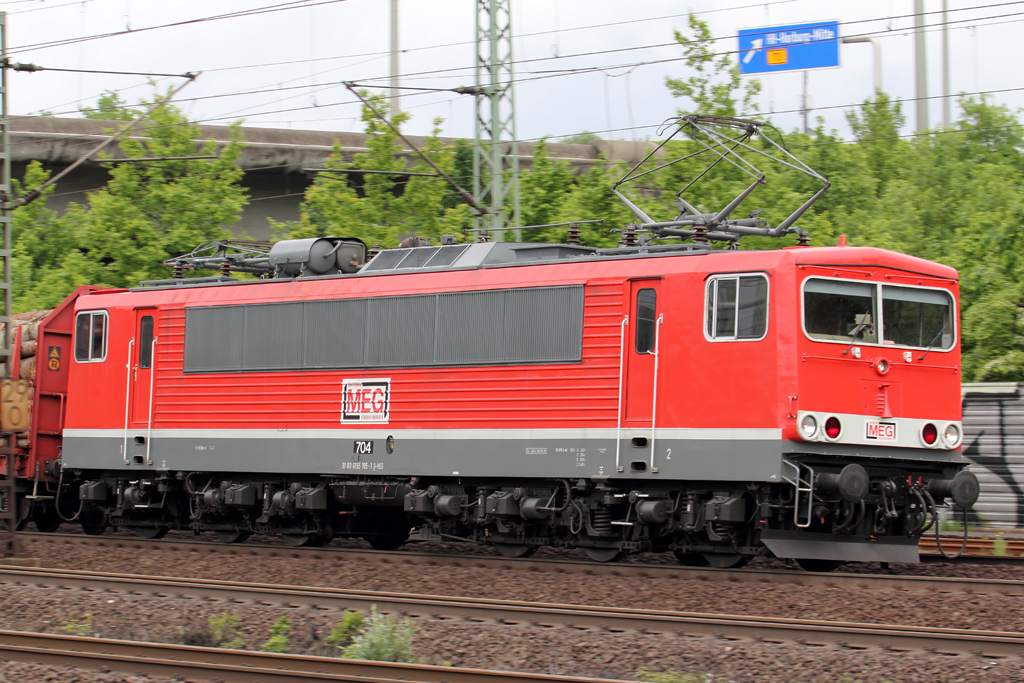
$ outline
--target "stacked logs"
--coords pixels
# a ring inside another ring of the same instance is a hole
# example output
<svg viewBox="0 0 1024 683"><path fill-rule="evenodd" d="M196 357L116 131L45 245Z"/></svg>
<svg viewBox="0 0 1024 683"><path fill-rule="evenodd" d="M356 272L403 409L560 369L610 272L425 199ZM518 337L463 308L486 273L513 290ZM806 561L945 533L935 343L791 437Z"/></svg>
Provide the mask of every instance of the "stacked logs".
<svg viewBox="0 0 1024 683"><path fill-rule="evenodd" d="M40 324L52 310L41 310L15 314L11 317L14 327L20 327L22 331L19 379L30 380L36 379L36 362L38 329ZM4 333L5 324L0 323L0 336Z"/></svg>

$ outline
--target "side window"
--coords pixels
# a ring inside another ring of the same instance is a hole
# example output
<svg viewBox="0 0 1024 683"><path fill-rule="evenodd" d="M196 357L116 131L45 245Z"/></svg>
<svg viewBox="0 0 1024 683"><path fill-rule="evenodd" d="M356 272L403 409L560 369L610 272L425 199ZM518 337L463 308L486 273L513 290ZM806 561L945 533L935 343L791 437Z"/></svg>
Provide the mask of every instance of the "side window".
<svg viewBox="0 0 1024 683"><path fill-rule="evenodd" d="M108 317L106 311L89 311L79 313L76 318L75 335L75 359L79 362L99 362L105 360L107 348L107 339Z"/></svg>
<svg viewBox="0 0 1024 683"><path fill-rule="evenodd" d="M644 288L637 293L636 312L636 337L635 344L637 353L653 353L655 348L656 304L657 295L655 290L650 288Z"/></svg>
<svg viewBox="0 0 1024 683"><path fill-rule="evenodd" d="M148 315L143 317L140 324L141 338L138 354L139 354L139 365L140 369L147 369L151 367L152 359L152 352L153 330L154 325L153 316Z"/></svg>
<svg viewBox="0 0 1024 683"><path fill-rule="evenodd" d="M765 336L767 329L768 305L768 280L765 275L738 275L716 276L709 279L706 294L706 312L705 333L707 338L714 341L759 340Z"/></svg>

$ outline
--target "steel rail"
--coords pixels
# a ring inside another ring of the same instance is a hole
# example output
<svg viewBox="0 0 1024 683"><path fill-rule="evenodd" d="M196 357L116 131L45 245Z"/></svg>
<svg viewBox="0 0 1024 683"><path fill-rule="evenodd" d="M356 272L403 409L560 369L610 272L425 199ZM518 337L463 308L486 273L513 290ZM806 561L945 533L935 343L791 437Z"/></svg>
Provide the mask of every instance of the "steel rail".
<svg viewBox="0 0 1024 683"><path fill-rule="evenodd" d="M421 619L569 628L590 631L635 632L733 639L754 639L766 642L797 642L814 645L831 645L857 649L875 647L899 651L926 651L944 654L978 653L989 658L1024 654L1024 633L830 621L576 605L312 587L246 583L46 569L0 568L0 587L27 587L112 593L176 599L215 600L302 609L329 610L355 609L363 611L375 605L380 612Z"/></svg>
<svg viewBox="0 0 1024 683"><path fill-rule="evenodd" d="M969 555L1014 558L1024 558L1024 540L1017 539L968 538L966 551ZM922 552L937 553L938 549L933 536L922 537L919 547ZM959 548L962 542L962 537L942 539L943 547L949 552Z"/></svg>
<svg viewBox="0 0 1024 683"><path fill-rule="evenodd" d="M481 555L450 555L402 550L398 551L377 551L335 547L321 548L303 548L266 544L228 544L198 541L148 540L135 537L89 536L78 534L35 534L21 533L20 537L27 543L94 546L135 550L156 550L187 553L315 559L324 559L406 565L451 566L472 568L647 578L666 578L716 582L773 584L881 590L1024 596L1024 582L1002 579L908 576L886 574L816 573L802 571L745 569L731 570L686 567L675 564L611 563L529 558L510 558ZM1003 561L1019 561L1018 557L991 558Z"/></svg>
<svg viewBox="0 0 1024 683"><path fill-rule="evenodd" d="M313 656L284 654L120 640L10 631L0 631L0 656L5 660L110 671L195 681L222 681L226 683L284 683L298 681L359 681L365 683L390 683L401 681L424 683L501 683L518 680L558 683L597 683L595 678L498 671L402 663L392 663Z"/></svg>

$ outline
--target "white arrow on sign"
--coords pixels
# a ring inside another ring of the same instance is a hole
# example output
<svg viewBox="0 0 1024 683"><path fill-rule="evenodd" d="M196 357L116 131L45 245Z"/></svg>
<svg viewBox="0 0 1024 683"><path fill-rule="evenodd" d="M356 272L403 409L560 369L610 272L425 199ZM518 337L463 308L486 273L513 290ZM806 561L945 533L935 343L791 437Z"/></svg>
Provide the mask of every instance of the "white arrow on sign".
<svg viewBox="0 0 1024 683"><path fill-rule="evenodd" d="M759 38L755 39L752 39L751 43L752 47L743 58L743 62L747 64L751 61L755 54L762 48L763 44L763 38Z"/></svg>

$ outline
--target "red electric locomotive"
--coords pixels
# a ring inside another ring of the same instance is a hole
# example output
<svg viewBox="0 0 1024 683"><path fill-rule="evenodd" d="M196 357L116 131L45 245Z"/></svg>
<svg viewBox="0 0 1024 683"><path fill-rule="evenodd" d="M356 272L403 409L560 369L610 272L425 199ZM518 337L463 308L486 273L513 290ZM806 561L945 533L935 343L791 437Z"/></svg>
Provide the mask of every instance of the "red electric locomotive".
<svg viewBox="0 0 1024 683"><path fill-rule="evenodd" d="M978 495L977 480L962 468L957 274L953 269L921 259L873 248L798 246L766 251L714 250L706 242L754 234L806 236L789 223L772 229L755 216L734 221L727 216L749 191L720 213L704 215L688 204L675 221L656 223L641 212L630 233L696 238L694 245L637 244L605 249L569 244L455 243L384 250L364 264L365 247L358 240L327 238L278 242L264 257L225 251L175 260L178 266L215 264L274 273L271 279L189 278L145 284L135 289L75 292L73 347L61 351L68 377L62 454L25 462L26 491L37 472L47 493L36 502L37 520L76 519L87 533L102 533L109 524L158 538L172 528L211 531L223 542L241 541L253 533L278 534L297 545L326 543L335 536L362 536L376 548L394 549L408 540L458 539L492 544L509 556L525 556L544 546L582 548L593 560L610 561L627 552L673 551L684 564L737 567L756 555L794 558L807 569L828 570L841 561L917 562L917 540L947 498L966 509ZM700 131L724 122L692 118L682 123ZM70 327L69 307L53 313Z"/></svg>

